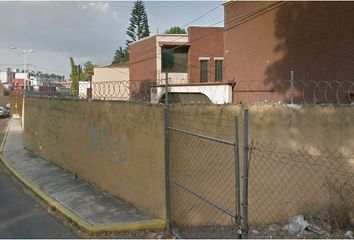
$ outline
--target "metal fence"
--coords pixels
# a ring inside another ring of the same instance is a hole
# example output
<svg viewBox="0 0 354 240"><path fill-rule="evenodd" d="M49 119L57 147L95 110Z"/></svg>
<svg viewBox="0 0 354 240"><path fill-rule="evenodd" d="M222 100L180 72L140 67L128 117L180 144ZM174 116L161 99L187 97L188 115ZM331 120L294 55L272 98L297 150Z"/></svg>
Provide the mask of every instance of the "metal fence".
<svg viewBox="0 0 354 240"><path fill-rule="evenodd" d="M253 238L261 237L266 238L292 238L296 237L309 238L319 237L324 238L343 238L345 230L349 230L353 221L354 211L354 172L352 167L354 156L348 153L343 149L324 149L309 147L292 150L279 147L278 144L254 141L250 146L249 191L249 213L250 235Z"/></svg>
<svg viewBox="0 0 354 240"><path fill-rule="evenodd" d="M235 120L234 141L213 137L182 129L172 127L168 127L169 147L169 176L168 180L169 186L170 224L178 235L182 237L201 238L235 238L238 236L240 227L240 187L239 150L237 120Z"/></svg>
<svg viewBox="0 0 354 240"><path fill-rule="evenodd" d="M185 127L174 124L180 116L170 112L170 106L174 101L168 92L168 80L164 89L159 89L167 93L158 102L164 101L165 145L166 200L168 225L178 236L197 238L235 238L241 236L241 228L243 238L274 237L312 237L321 236L339 237L336 233L348 227L354 215L354 174L352 168L354 156L340 150L321 150L316 148L284 149L275 143L254 141L249 145L248 138L248 110L243 111L243 130L239 132L238 119L227 119L228 128L224 136L216 136L211 133L201 132L193 121L185 122ZM291 81L276 84L268 90L264 82L237 82L234 88L234 102L259 102L276 101L303 104L325 103L350 104L354 102L354 98L351 94L354 87L354 82L348 81L334 82L316 81L296 81L292 76ZM34 96L49 96L58 98L145 102L151 103L152 90L157 83L149 81L117 81L113 82L86 83L78 86L77 92L55 86L39 89L30 89L26 94ZM205 123L204 129L213 124L213 119ZM242 131L243 141L238 138Z"/></svg>

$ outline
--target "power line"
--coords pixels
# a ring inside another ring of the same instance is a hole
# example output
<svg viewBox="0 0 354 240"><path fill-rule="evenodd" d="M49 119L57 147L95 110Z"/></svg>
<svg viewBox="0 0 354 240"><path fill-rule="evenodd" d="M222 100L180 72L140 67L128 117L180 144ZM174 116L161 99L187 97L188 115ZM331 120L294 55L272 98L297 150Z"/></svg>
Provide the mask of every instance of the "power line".
<svg viewBox="0 0 354 240"><path fill-rule="evenodd" d="M251 17L258 13L259 13L268 9L273 10L275 5L279 5L279 3L275 3L271 5L264 8L245 15L237 16L234 18L229 20L227 23L231 22L234 23L234 22L238 25L239 21L243 21L248 19L247 18ZM174 50L184 46L188 45L192 42L196 41L219 30L220 29L216 29L216 30L212 32L208 32L205 34L204 34L197 38L182 44L170 49L170 50ZM143 59L133 62L129 62L129 65L143 62L147 60L150 60L156 57L159 57L159 54L156 54L155 56ZM211 27L225 20L222 20L205 27ZM174 42L183 37L179 37L174 40L169 42ZM284 4L289 2L281 2L281 6ZM281 7L280 6L276 6L279 7Z"/></svg>
<svg viewBox="0 0 354 240"><path fill-rule="evenodd" d="M274 6L274 5L278 5L280 3L275 3L271 5L259 10L257 10L253 12L244 14L245 15L240 15L230 19L227 23L236 21L236 23L240 20L245 20L245 19L253 14L261 12L265 10ZM206 35L212 34L213 33L208 33L204 35L203 35L199 38L196 39L192 41L187 42L189 43L179 45L172 49L170 50L173 50L186 45L187 44L194 41L198 40ZM225 20L220 20L206 27L211 27L220 23L224 21ZM170 41L171 42L175 42L180 39L186 36L180 36L182 37L178 37L174 40ZM160 55L156 54L157 57ZM130 64L132 64L131 61ZM286 1L285 3L287 3ZM207 54L209 54L208 52ZM134 62L133 63L134 65Z"/></svg>
<svg viewBox="0 0 354 240"><path fill-rule="evenodd" d="M205 13L189 22L181 27L183 27L183 28L200 19L205 16L209 13L214 11L220 7L221 6L223 5L221 4L219 4L219 5L211 9Z"/></svg>
<svg viewBox="0 0 354 240"><path fill-rule="evenodd" d="M273 4L272 4L261 9L250 13L246 16L242 17L239 19L235 21L231 27L225 28L225 31L227 31L233 28L243 24L251 20L268 12L281 7L290 2L277 2Z"/></svg>
<svg viewBox="0 0 354 240"><path fill-rule="evenodd" d="M183 28L200 19L205 16L214 11L218 8L222 6L222 4L217 5L216 7L214 7L201 15L198 17L194 19L183 25L182 24L182 28ZM184 37L178 37L173 41L176 41ZM111 59L110 59L106 61L111 61Z"/></svg>
<svg viewBox="0 0 354 240"><path fill-rule="evenodd" d="M289 2L278 2L273 4L272 4L261 9L257 9L256 11L249 12L243 15L240 15L235 17L224 23L225 24L232 23L233 25L226 30L228 30L232 28L240 25L246 22L267 12L273 10L282 6L288 3ZM192 42L194 42L198 40L219 30L219 29L214 30L216 31L208 32L200 36L197 38L182 44L181 44L169 50L174 50L190 44ZM149 57L144 59L138 60L134 62L129 62L129 65L136 64L149 60L160 57L160 54L156 54L152 57ZM185 26L195 21L200 19L207 14L221 6L222 5L217 5L219 6L215 7L199 17L188 23L182 26ZM220 20L216 22L206 27L211 27L224 21L225 20ZM184 36L180 36L169 42L175 42L180 39L186 37ZM197 49L201 52L208 54L211 52L207 52L200 49ZM198 66L190 65L191 67L200 69ZM215 73L212 71L206 71L209 73ZM148 51L145 49L144 54ZM151 47L155 48L155 44ZM129 74L124 73L128 76Z"/></svg>

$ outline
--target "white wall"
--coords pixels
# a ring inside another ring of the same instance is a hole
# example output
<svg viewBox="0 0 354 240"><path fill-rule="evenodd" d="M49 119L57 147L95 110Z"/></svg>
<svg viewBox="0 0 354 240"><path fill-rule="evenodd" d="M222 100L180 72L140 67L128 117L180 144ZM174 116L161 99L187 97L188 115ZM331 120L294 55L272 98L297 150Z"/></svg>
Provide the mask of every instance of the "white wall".
<svg viewBox="0 0 354 240"><path fill-rule="evenodd" d="M173 34L171 35L160 35L156 36L156 52L157 56L156 59L157 63L156 61L157 70L156 68L157 74L157 79L165 79L165 73L160 71L162 70L161 61L161 48L159 44L163 42L167 42L178 43L184 44L188 42L188 35L186 34ZM181 84L188 83L188 73L169 73L169 77L171 85L172 84Z"/></svg>
<svg viewBox="0 0 354 240"><path fill-rule="evenodd" d="M25 73L15 73L15 79L25 79L25 75L26 77Z"/></svg>
<svg viewBox="0 0 354 240"><path fill-rule="evenodd" d="M87 95L87 89L90 88L90 82L86 81L79 81L79 96L82 97L86 97Z"/></svg>
<svg viewBox="0 0 354 240"><path fill-rule="evenodd" d="M168 88L168 92L175 93L201 93L205 95L210 99L213 104L223 104L232 103L232 86L227 84L219 84L217 85L193 85L175 86L171 86ZM159 86L151 90L151 102L154 103L158 103L160 98L161 98L165 91L164 86Z"/></svg>
<svg viewBox="0 0 354 240"><path fill-rule="evenodd" d="M5 72L0 72L0 83L6 83L8 80L8 74L5 70Z"/></svg>

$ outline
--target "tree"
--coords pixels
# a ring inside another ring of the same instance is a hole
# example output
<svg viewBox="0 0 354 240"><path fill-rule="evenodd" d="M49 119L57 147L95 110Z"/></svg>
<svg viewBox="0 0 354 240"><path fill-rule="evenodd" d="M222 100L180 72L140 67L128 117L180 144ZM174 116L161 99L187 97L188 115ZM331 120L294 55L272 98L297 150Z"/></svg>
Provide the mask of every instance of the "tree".
<svg viewBox="0 0 354 240"><path fill-rule="evenodd" d="M128 62L129 59L128 50L127 48L123 49L120 45L119 49L116 50L113 61L112 60L112 64L119 64Z"/></svg>
<svg viewBox="0 0 354 240"><path fill-rule="evenodd" d="M148 37L150 34L147 15L143 1L139 0L137 0L134 4L130 19L130 24L128 28L126 33L130 38L131 39L127 40L127 45L131 43L141 39L145 37Z"/></svg>
<svg viewBox="0 0 354 240"><path fill-rule="evenodd" d="M73 95L78 95L78 68L77 64L76 66L72 57L70 57L71 71L70 77L71 79L71 91Z"/></svg>
<svg viewBox="0 0 354 240"><path fill-rule="evenodd" d="M172 27L164 32L164 34L185 34L187 33L186 30L177 26L173 26L175 27Z"/></svg>
<svg viewBox="0 0 354 240"><path fill-rule="evenodd" d="M92 79L93 72L94 66L91 61L88 61L84 63L83 73L82 76L82 80L85 81L91 81Z"/></svg>
<svg viewBox="0 0 354 240"><path fill-rule="evenodd" d="M116 50L112 63L113 64L118 64L125 63L129 61L129 57L128 46L131 43L141 39L145 37L148 37L150 34L147 15L143 1L139 0L137 0L134 4L133 11L132 9L130 20L130 24L126 32L130 39L126 40L126 46L123 50L123 47L121 46Z"/></svg>

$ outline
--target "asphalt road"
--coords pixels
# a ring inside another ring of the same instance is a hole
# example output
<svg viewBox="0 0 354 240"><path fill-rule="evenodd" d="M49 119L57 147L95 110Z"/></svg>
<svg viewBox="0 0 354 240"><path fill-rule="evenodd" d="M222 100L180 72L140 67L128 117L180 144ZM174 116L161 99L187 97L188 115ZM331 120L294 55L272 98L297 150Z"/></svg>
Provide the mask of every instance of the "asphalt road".
<svg viewBox="0 0 354 240"><path fill-rule="evenodd" d="M6 170L2 164L0 164L0 238L75 238L77 237L71 229L67 227L56 217L48 212L37 200L25 192L25 188ZM4 118L0 118L0 142L2 142L3 137L6 126L9 119Z"/></svg>

